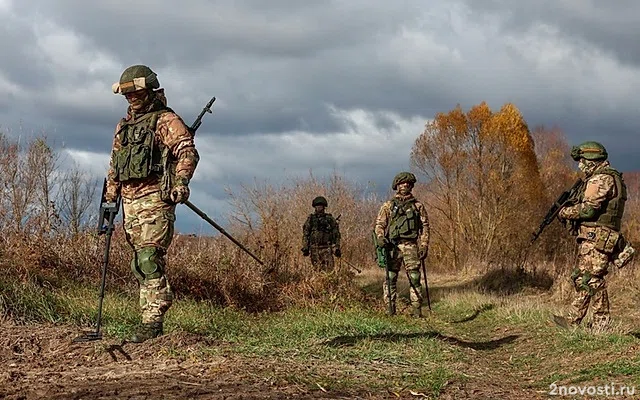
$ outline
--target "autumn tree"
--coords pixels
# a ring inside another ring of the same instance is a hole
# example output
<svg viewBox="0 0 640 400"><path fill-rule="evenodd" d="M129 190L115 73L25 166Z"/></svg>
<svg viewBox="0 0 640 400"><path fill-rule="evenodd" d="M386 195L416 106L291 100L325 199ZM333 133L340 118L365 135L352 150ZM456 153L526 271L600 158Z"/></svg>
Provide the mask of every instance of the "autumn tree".
<svg viewBox="0 0 640 400"><path fill-rule="evenodd" d="M449 259L457 269L472 263L504 263L516 261L531 236L532 228L539 217L546 199L540 196L543 188L532 137L521 113L513 104L507 103L497 112L493 112L483 101L465 113L459 106L447 113L438 113L415 142L411 154L411 160L414 167L428 178L429 183L426 192L426 202L434 212L434 240L448 250L441 255Z"/></svg>

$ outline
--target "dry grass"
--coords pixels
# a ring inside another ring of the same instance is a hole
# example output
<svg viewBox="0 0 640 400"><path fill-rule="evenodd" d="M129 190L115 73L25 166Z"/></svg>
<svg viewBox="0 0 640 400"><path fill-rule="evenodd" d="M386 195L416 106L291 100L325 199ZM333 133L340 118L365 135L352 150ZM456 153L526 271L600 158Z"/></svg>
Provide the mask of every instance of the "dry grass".
<svg viewBox="0 0 640 400"><path fill-rule="evenodd" d="M313 305L319 302L362 301L370 295L378 295L383 274L374 261L371 233L376 214L383 200L373 188L349 181L337 174L321 180L311 174L305 177L291 177L286 185L275 185L265 181L243 186L239 193L228 192L232 202L231 223L227 230L266 262L263 268L223 236L208 237L176 236L168 254L168 276L178 296L210 301L218 305L251 311L278 310L293 305ZM39 286L63 287L66 282L79 282L95 286L99 284L104 238L94 234L93 204L86 201L95 182L76 174L73 186L64 185L66 175L57 170L60 160L58 154L47 146L45 137L21 144L0 135L0 186L2 190L0 213L0 274L19 282L33 282ZM524 269L519 256L527 249L521 237L505 238L496 249L505 249L491 261L477 261L470 250L465 264L456 269L447 240L448 224L430 204L431 198L425 185L418 184L415 191L418 198L424 201L430 211L432 239L427 263L429 273L448 274L456 284L433 286L433 299L469 289L495 296L533 291L549 291L555 301L567 302L573 290L566 278L575 263L575 243L558 223L551 224L531 249ZM319 195L327 197L329 204L328 212L340 217L343 257L342 269L334 274L322 274L312 269L309 259L301 256L302 224L312 209L310 200ZM136 285L129 268L132 255L119 222L113 238L108 278L108 290L135 291ZM630 266L609 276L612 289L630 287L637 293L640 286L636 271ZM629 182L628 216L636 216L640 211L637 191L640 181L635 174L625 174ZM567 166L557 159L549 161L549 151L540 152L538 160L543 172ZM625 225L625 235L638 247L638 225L633 220ZM563 187L566 177L549 183L546 197L555 197L557 189ZM536 214L539 210L520 210L520 214ZM400 287L405 289L406 277L401 273ZM359 276L346 262L362 270ZM538 132L535 140L544 140L545 134ZM69 204L71 198L79 198L77 204ZM562 137L552 137L562 144ZM69 195L58 196L61 191Z"/></svg>

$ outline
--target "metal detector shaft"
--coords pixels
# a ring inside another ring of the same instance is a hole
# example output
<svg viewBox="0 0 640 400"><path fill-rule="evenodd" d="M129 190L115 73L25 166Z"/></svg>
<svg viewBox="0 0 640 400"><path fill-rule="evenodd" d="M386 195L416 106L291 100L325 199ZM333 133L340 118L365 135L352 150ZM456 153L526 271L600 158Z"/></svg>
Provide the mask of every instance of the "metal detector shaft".
<svg viewBox="0 0 640 400"><path fill-rule="evenodd" d="M345 260L342 260L342 258L340 259L343 261L348 265L346 266L348 266L352 268L358 272L359 273L363 272L362 271L362 270L358 268L351 263Z"/></svg>
<svg viewBox="0 0 640 400"><path fill-rule="evenodd" d="M96 325L96 336L100 332L102 317L103 302L105 293L106 280L107 270L109 262L110 247L113 230L113 221L115 217L115 213L111 213L109 217L109 222L105 238L106 242L104 251L102 272L100 293L99 298L98 313Z"/></svg>
<svg viewBox="0 0 640 400"><path fill-rule="evenodd" d="M217 230L229 239L249 255L261 265L265 264L259 259L250 251L243 245L234 238L224 230L221 226L216 223L197 207L189 201L185 201L184 204L188 207Z"/></svg>

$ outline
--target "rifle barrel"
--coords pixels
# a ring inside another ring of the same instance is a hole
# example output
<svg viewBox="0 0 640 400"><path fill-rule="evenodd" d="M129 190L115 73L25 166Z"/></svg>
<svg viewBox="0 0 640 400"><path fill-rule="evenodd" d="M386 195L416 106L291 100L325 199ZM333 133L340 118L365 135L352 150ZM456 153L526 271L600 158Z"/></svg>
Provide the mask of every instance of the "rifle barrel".
<svg viewBox="0 0 640 400"><path fill-rule="evenodd" d="M202 211L188 200L183 203L192 210L203 219L211 225L221 233L228 238L235 244L243 250L248 254L261 265L265 264L243 245L239 242L232 236L225 231L222 227L215 222Z"/></svg>

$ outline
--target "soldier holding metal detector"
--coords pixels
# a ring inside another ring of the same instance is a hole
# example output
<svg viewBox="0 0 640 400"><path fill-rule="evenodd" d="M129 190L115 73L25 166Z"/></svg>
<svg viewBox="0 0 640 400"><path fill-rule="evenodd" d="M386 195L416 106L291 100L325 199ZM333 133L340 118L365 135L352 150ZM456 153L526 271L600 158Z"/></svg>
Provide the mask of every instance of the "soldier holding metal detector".
<svg viewBox="0 0 640 400"><path fill-rule="evenodd" d="M134 253L131 268L140 285L140 304L142 312L142 324L129 341L139 343L162 334L165 314L173 303L173 293L166 276L166 253L173 239L176 203L186 205L240 247L262 265L261 261L188 200L190 193L188 185L200 160L193 139L206 111L210 113L215 97L210 100L190 127L169 107L156 75L148 66L135 65L125 69L118 82L113 85L113 93L124 95L129 104L126 117L121 120L116 127L109 169L101 202L100 231L106 225L107 238L96 332L76 339L76 341L97 340L101 338L100 327L106 272L113 222L122 199L124 218L123 222L126 238Z"/></svg>
<svg viewBox="0 0 640 400"><path fill-rule="evenodd" d="M200 158L194 143L194 133L172 109L167 106L167 101L156 75L148 66L134 65L124 70L118 82L113 85L113 92L124 96L129 104L126 115L116 126L109 169L106 184L105 201L112 202L121 196L123 207L125 236L134 253L131 268L140 285L140 305L142 313L142 324L130 340L134 342L141 342L163 334L164 315L173 303L173 293L166 276L166 253L173 239L176 203L185 203L190 196L189 184Z"/></svg>
<svg viewBox="0 0 640 400"><path fill-rule="evenodd" d="M374 241L379 266L385 268L385 281L383 285L383 295L390 315L396 314L397 278L402 265L404 265L410 285L410 297L412 308L412 315L416 317L422 317L421 268L425 279L425 288L429 310L431 309L426 272L424 261L427 257L430 233L429 219L425 206L414 197L411 191L416 181L415 175L409 172L401 172L394 177L392 188L396 193L393 198L382 205L376 220L374 230Z"/></svg>

